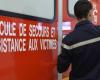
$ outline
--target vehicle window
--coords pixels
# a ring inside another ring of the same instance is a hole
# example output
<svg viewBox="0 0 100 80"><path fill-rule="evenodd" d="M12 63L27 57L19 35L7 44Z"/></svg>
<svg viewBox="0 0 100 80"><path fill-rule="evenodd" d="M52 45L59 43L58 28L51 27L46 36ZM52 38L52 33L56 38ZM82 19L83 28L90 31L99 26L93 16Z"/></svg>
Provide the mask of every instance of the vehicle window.
<svg viewBox="0 0 100 80"><path fill-rule="evenodd" d="M75 17L74 12L74 7L75 3L79 0L68 0L68 11L69 15Z"/></svg>
<svg viewBox="0 0 100 80"><path fill-rule="evenodd" d="M11 12L21 14L25 14L26 15L40 17L40 18L53 19L54 15L54 0L0 0L0 10Z"/></svg>

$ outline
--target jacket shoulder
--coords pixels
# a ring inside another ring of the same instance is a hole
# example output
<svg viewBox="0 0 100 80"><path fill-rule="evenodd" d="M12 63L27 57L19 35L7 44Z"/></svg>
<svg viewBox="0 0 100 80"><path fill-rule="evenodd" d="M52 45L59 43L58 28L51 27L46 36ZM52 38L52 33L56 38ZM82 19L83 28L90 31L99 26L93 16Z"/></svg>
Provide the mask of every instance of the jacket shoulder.
<svg viewBox="0 0 100 80"><path fill-rule="evenodd" d="M63 38L62 43L65 44L69 45L69 46L74 44L76 42L75 39L76 41L75 37L78 35L75 35L75 31L72 32L68 34Z"/></svg>

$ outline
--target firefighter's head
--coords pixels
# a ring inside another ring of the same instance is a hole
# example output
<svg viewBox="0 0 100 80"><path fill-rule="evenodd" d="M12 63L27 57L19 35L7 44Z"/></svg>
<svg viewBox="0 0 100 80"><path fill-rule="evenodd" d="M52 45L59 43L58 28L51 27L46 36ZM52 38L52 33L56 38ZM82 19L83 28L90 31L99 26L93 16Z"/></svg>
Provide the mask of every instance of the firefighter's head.
<svg viewBox="0 0 100 80"><path fill-rule="evenodd" d="M81 0L77 1L77 2L74 7L74 11L75 15L78 20L85 19L92 20L92 15L93 17L92 13L93 9L92 11L93 7L90 1L86 0Z"/></svg>

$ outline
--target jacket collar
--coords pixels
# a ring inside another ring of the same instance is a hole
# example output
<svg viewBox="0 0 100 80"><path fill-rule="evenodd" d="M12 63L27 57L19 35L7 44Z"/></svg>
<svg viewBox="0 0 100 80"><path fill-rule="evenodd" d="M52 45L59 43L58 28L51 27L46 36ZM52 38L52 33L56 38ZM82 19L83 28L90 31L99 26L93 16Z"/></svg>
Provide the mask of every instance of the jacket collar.
<svg viewBox="0 0 100 80"><path fill-rule="evenodd" d="M78 22L75 27L75 28L84 27L88 25L89 25L93 26L92 22L91 22L88 20L83 20L79 22Z"/></svg>

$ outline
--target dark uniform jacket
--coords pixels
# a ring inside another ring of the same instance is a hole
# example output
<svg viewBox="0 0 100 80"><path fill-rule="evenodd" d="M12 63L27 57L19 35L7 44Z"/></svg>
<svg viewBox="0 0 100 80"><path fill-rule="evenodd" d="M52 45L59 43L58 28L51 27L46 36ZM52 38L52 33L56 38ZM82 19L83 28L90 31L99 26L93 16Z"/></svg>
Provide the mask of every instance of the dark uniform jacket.
<svg viewBox="0 0 100 80"><path fill-rule="evenodd" d="M97 27L95 27L92 23L87 20L85 20L80 22L76 25L76 26L74 31L69 34L62 40L61 53L58 57L58 72L61 73L68 69L68 68L71 62L72 66L72 71L70 73L69 80L100 80L100 30L99 26Z"/></svg>

